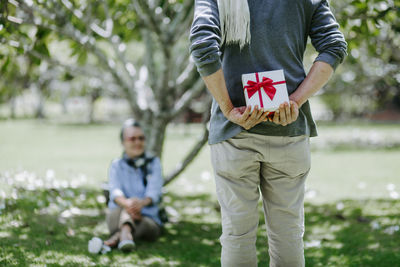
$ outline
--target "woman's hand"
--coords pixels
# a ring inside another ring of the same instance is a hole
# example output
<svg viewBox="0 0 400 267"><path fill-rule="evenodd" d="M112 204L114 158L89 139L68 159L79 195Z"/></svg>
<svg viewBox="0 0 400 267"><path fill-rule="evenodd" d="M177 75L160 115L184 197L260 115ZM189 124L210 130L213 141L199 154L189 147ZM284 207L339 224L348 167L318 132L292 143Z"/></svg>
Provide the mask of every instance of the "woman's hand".
<svg viewBox="0 0 400 267"><path fill-rule="evenodd" d="M144 205L142 200L137 198L128 198L130 199L126 199L124 203L124 207L127 212L134 220L136 219L140 219L141 217L141 211Z"/></svg>

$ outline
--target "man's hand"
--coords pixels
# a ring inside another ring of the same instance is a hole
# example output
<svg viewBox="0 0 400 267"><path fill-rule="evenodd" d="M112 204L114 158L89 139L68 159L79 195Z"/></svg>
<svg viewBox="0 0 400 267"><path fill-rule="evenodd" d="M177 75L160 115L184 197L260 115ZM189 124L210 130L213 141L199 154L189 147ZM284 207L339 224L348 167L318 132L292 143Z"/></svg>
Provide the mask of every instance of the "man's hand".
<svg viewBox="0 0 400 267"><path fill-rule="evenodd" d="M279 109L276 111L273 117L272 121L277 124L284 126L285 126L297 120L299 113L299 108L298 104L294 101L290 100L290 108L288 103L286 102L280 105Z"/></svg>
<svg viewBox="0 0 400 267"><path fill-rule="evenodd" d="M251 128L257 124L263 121L267 120L268 112L264 112L257 107L251 112L251 107L234 107L229 96L225 81L224 76L222 69L220 69L212 74L208 76L202 77L207 87L217 102L221 110L226 118L232 122L237 124L241 126L247 130Z"/></svg>
<svg viewBox="0 0 400 267"><path fill-rule="evenodd" d="M264 112L263 109L259 109L257 105L251 113L251 107L249 106L247 107L243 106L241 107L235 107L225 114L228 120L241 126L247 130L253 127L259 123L264 121L267 120L267 115L268 117L269 112Z"/></svg>

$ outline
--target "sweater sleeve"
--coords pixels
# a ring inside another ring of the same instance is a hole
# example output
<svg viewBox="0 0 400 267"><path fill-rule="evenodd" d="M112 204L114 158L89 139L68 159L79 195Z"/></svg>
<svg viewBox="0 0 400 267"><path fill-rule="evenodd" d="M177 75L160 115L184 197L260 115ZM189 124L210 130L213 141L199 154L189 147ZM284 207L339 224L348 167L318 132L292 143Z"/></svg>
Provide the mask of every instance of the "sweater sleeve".
<svg viewBox="0 0 400 267"><path fill-rule="evenodd" d="M207 76L214 73L221 68L221 61L220 57L221 55L220 48L221 36L219 18L217 0L195 0L195 7L194 18L190 32L190 52L193 59L201 76Z"/></svg>
<svg viewBox="0 0 400 267"><path fill-rule="evenodd" d="M314 12L312 19L311 24L309 35L312 43L315 48L319 54L315 60L316 61L322 61L327 63L331 65L335 69L342 62L344 58L347 54L347 42L346 44L343 34L339 30L339 25L336 20L330 9L328 2L326 0L322 0Z"/></svg>

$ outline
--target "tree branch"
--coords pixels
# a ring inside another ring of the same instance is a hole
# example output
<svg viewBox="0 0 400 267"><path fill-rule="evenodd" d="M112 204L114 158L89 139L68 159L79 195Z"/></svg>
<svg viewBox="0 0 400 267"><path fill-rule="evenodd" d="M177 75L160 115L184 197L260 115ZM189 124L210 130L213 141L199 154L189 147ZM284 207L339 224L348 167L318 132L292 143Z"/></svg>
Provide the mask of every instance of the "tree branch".
<svg viewBox="0 0 400 267"><path fill-rule="evenodd" d="M197 143L196 143L192 149L186 156L182 162L177 165L175 169L171 173L167 175L164 181L164 186L168 184L182 173L185 169L193 160L198 154L201 150L205 143L207 142L208 138L209 132L206 126L204 126L203 133L201 137Z"/></svg>
<svg viewBox="0 0 400 267"><path fill-rule="evenodd" d="M171 173L167 175L164 181L164 186L171 182L173 180L186 169L186 168L194 159L197 156L208 139L209 133L207 126L207 122L209 121L211 109L212 98L208 97L206 104L205 102L206 107L206 111L203 115L202 119L203 127L203 132L197 143L193 146L191 150L186 156L176 167Z"/></svg>
<svg viewBox="0 0 400 267"><path fill-rule="evenodd" d="M134 5L138 14L142 19L145 23L143 26L154 32L158 38L158 43L163 56L163 60L161 64L160 78L157 81L152 88L158 104L161 109L166 109L169 107L166 105L169 101L164 101L166 97L171 97L170 92L170 87L168 83L170 78L171 67L172 67L170 63L171 59L171 50L173 46L170 42L169 37L168 31L162 30L162 19L160 20L155 16L155 12L149 5L144 3L146 1L134 1ZM148 39L152 38L149 31L146 37ZM151 47L146 48L152 48L153 44L151 44ZM163 16L161 13L159 16ZM160 96L164 95L164 97Z"/></svg>
<svg viewBox="0 0 400 267"><path fill-rule="evenodd" d="M188 30L190 25L192 22L192 17L194 5L194 1L184 1L182 9L178 13L170 24L169 30L169 34L174 37L170 40L174 43L185 34L183 33Z"/></svg>
<svg viewBox="0 0 400 267"><path fill-rule="evenodd" d="M151 77L149 82L152 92L153 90L154 97L156 100L157 104L163 100L160 99L164 97L157 90L158 79L153 78L158 77L154 59L155 50L154 45L150 31L144 28L141 30L146 49L144 57L145 61L145 65L147 66L149 73L149 77Z"/></svg>
<svg viewBox="0 0 400 267"><path fill-rule="evenodd" d="M93 51L92 52L104 63L116 81L118 81L122 88L125 93L129 99L129 101L128 101L132 111L133 111L134 115L139 121L142 116L143 112L143 111L138 105L136 99L137 101L137 92L133 90L133 91L129 89L134 85L131 85L127 84L123 78L119 76L119 75L113 65L106 57L103 52L98 49L98 48L94 46L92 47Z"/></svg>
<svg viewBox="0 0 400 267"><path fill-rule="evenodd" d="M49 57L45 57L44 55L37 52L33 50L27 50L26 53L30 55L39 59L44 60L50 64L55 66L59 66L67 70L67 71L76 75L85 75L95 77L101 79L103 78L103 75L96 73L94 70L90 71L88 70L88 66L82 67L77 66L73 66L62 63L59 61L55 59Z"/></svg>
<svg viewBox="0 0 400 267"><path fill-rule="evenodd" d="M143 21L146 26L151 28L158 36L161 36L162 32L161 30L154 19L154 14L152 14L149 7L148 8L147 4L142 3L147 1L133 1L133 5L135 9L137 14Z"/></svg>
<svg viewBox="0 0 400 267"><path fill-rule="evenodd" d="M205 86L203 80L199 78L192 88L192 89L185 92L181 97L175 104L173 109L168 115L171 119L176 117L188 107L193 99L197 97L205 90Z"/></svg>
<svg viewBox="0 0 400 267"><path fill-rule="evenodd" d="M40 24L35 21L33 11L38 12L42 17L46 18L50 18L52 17L50 13L43 9L39 9L34 7L34 5L32 9L28 6L21 0L19 3L24 11L28 14L29 19L28 22L33 25L40 27L46 28L58 33L69 38L78 43L83 47L89 49L100 61L107 69L111 74L118 84L119 83L125 93L130 100L129 102L131 109L135 116L139 119L143 112L138 105L136 99L137 99L137 95L135 91L131 91L130 89L133 85L126 82L118 73L115 67L115 62L111 60L108 60L107 56L97 46L94 37L87 35L83 34L80 30L76 29L71 23L66 22L63 27L59 27L54 25L49 25L42 22ZM53 12L58 13L57 11L52 10Z"/></svg>
<svg viewBox="0 0 400 267"><path fill-rule="evenodd" d="M187 64L185 69L181 72L176 80L176 84L177 92L180 96L187 88L189 88L199 79L199 75L196 68L194 63L193 62L189 62L189 64Z"/></svg>

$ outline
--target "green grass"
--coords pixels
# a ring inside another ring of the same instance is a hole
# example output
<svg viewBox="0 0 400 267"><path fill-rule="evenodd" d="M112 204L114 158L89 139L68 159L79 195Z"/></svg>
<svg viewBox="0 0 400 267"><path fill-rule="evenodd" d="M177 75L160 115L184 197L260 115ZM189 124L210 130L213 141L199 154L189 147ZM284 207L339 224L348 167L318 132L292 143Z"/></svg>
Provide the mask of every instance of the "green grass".
<svg viewBox="0 0 400 267"><path fill-rule="evenodd" d="M210 202L207 195L199 195L184 198L171 195L166 195L166 203L183 212L176 216L171 216L172 223L168 223L161 238L155 243L137 242L137 251L130 254L125 254L117 250L105 255L93 255L87 252L87 243L94 234L102 238L107 238L106 226L104 222L104 204L98 202L99 192L77 189L54 190L48 191L44 190L28 191L19 188L18 193L20 197L16 200L9 202L0 219L1 228L0 235L1 248L0 255L0 265L9 266L24 266L32 264L43 265L59 265L74 266L78 265L119 266L126 264L133 266L202 266L218 266L219 262L218 258L219 252L218 238L220 231L220 226L216 219L218 215L217 210L209 207L215 204ZM62 213L66 209L75 210L75 214ZM59 203L61 199L69 204L66 207ZM86 195L84 200L78 198L82 194ZM50 203L57 203L60 208L55 207ZM38 205L38 199L43 201Z"/></svg>
<svg viewBox="0 0 400 267"><path fill-rule="evenodd" d="M45 265L52 266L87 266L91 265L102 266L219 266L220 248L218 238L221 230L218 220L219 214L214 201L210 201L207 194L189 196L183 197L167 193L166 204L179 211L179 215L170 216L173 222L166 224L163 235L156 243L138 242L136 251L127 255L117 250L104 255L94 255L87 252L87 241L95 235L105 239L107 234L104 218L104 205L96 200L101 196L98 191L77 189L27 191L20 188L18 192L20 197L14 201L10 200L0 219L1 228L0 235L0 266L11 266ZM307 266L395 266L400 263L399 245L400 231L389 232L392 227L400 224L399 210L400 202L392 200L369 200L363 201L345 200L339 210L336 204L317 205L306 203L306 218L305 253ZM268 262L264 220L261 215L258 237L259 266L266 266ZM64 209L75 210L75 214L60 213ZM84 195L85 199L77 196ZM58 203L55 207L52 203Z"/></svg>
<svg viewBox="0 0 400 267"><path fill-rule="evenodd" d="M100 185L106 179L108 166L111 160L121 153L118 137L119 125L81 125L26 121L0 121L0 266L78 266L219 266L220 246L218 240L221 230L208 147L204 147L199 156L179 178L166 187L165 204L175 211L170 215L172 222L167 224L163 235L157 243L139 242L136 253L124 254L116 250L105 255L92 255L87 252L87 242L95 235L105 239L107 235ZM320 136L317 140L333 139L335 146L319 147L313 139L312 168L307 183L305 251L307 266L400 266L400 230L396 230L400 224L400 201L392 198L400 187L400 148L385 149L386 145L369 147L336 146L347 133L357 131L395 139L399 129L398 125L359 124L355 126L326 124L320 127ZM176 165L199 134L197 125L169 127L163 158L164 173L168 173ZM268 261L264 220L262 215L258 235L259 266L266 266Z"/></svg>
<svg viewBox="0 0 400 267"><path fill-rule="evenodd" d="M59 124L45 122L25 121L0 121L0 173L7 173L14 174L26 171L39 177L45 177L48 170L54 170L55 178L60 181L72 181L93 187L99 186L107 177L108 167L112 159L120 155L121 149L118 137L119 125L108 124L104 125ZM331 124L319 126L320 137L312 138L312 147L316 147L312 154L312 167L306 187L311 191L309 201L325 202L348 198L352 199L375 198L384 198L389 197L388 184L394 184L396 188L400 189L400 153L400 149L372 149L368 147L353 149L344 149L318 148L317 143L326 140L335 140L331 143L347 142L346 136L353 132L372 132L386 140L394 136L400 136L400 125L369 124L362 123L352 127L348 124L336 126ZM215 198L211 164L208 146L205 146L198 157L176 181L169 185L166 189L180 195L208 192ZM169 128L164 151L163 161L164 173L169 173L182 158L199 135L199 128L195 125L174 125Z"/></svg>
<svg viewBox="0 0 400 267"><path fill-rule="evenodd" d="M342 208L338 209L338 205L334 204L316 205L307 204L305 207L306 217L306 233L305 237L307 266L398 266L400 263L399 231L391 231L392 228L396 229L400 223L400 218L398 212L400 205L400 201L388 200L366 200L362 201L346 200L341 202Z"/></svg>

